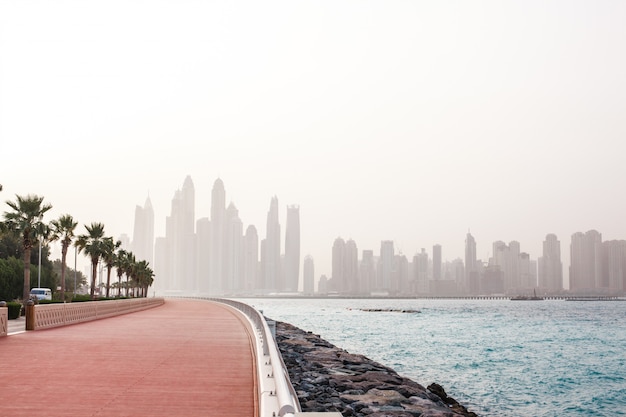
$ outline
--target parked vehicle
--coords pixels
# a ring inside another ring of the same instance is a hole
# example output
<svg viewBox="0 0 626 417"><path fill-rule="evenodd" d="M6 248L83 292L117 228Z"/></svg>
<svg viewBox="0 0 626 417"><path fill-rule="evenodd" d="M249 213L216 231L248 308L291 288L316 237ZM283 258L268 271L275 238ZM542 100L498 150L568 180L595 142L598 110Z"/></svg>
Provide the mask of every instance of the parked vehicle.
<svg viewBox="0 0 626 417"><path fill-rule="evenodd" d="M30 294L31 298L35 298L39 300L51 300L52 298L52 293L50 288L32 288L30 292Z"/></svg>

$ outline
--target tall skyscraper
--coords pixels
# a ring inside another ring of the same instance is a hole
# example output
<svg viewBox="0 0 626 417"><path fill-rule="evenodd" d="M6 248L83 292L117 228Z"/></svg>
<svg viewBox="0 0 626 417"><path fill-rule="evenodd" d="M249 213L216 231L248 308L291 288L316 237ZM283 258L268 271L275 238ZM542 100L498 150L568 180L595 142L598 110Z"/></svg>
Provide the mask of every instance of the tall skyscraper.
<svg viewBox="0 0 626 417"><path fill-rule="evenodd" d="M376 287L372 289L375 291L390 292L392 287L393 271L395 253L393 241L386 240L381 242L379 265L379 272L377 275Z"/></svg>
<svg viewBox="0 0 626 417"><path fill-rule="evenodd" d="M376 264L374 256L373 250L363 250L362 254L362 258L360 263L359 270L360 292L364 294L371 294L372 289L376 287Z"/></svg>
<svg viewBox="0 0 626 417"><path fill-rule="evenodd" d="M433 280L437 281L442 279L441 273L442 267L442 249L441 245L437 244L433 246Z"/></svg>
<svg viewBox="0 0 626 417"><path fill-rule="evenodd" d="M221 293L223 284L224 246L224 236L226 209L225 202L225 191L223 181L218 177L213 184L211 199L211 216L210 223L211 227L210 234L210 267L209 284L210 292L214 294Z"/></svg>
<svg viewBox="0 0 626 417"><path fill-rule="evenodd" d="M472 235L468 232L466 236L465 245L465 285L470 294L478 294L480 291L480 285L476 252L476 242Z"/></svg>
<svg viewBox="0 0 626 417"><path fill-rule="evenodd" d="M243 225L239 217L237 207L231 202L227 208L225 217L223 262L223 267L222 288L227 294L235 292L241 291L243 287L243 268L244 264L243 243Z"/></svg>
<svg viewBox="0 0 626 417"><path fill-rule="evenodd" d="M313 258L309 254L304 258L303 269L303 295L311 295L315 293L314 286L314 262Z"/></svg>
<svg viewBox="0 0 626 417"><path fill-rule="evenodd" d="M358 249L354 240L350 239L346 241L344 257L344 273L343 271L346 292L352 294L360 293L358 277Z"/></svg>
<svg viewBox="0 0 626 417"><path fill-rule="evenodd" d="M331 289L341 293L347 292L347 284L345 274L345 259L346 245L344 239L339 237L334 240L332 251L332 267L330 283Z"/></svg>
<svg viewBox="0 0 626 417"><path fill-rule="evenodd" d="M246 230L245 239L245 265L244 286L246 290L254 290L262 288L259 281L259 247L258 234L255 226L249 225Z"/></svg>
<svg viewBox="0 0 626 417"><path fill-rule="evenodd" d="M572 235L570 250L570 290L576 292L592 292L600 288L602 276L602 235L594 229L584 233L578 232Z"/></svg>
<svg viewBox="0 0 626 417"><path fill-rule="evenodd" d="M626 287L626 240L612 240L603 242L603 251L602 268L603 278L601 281L602 288L612 294L623 294Z"/></svg>
<svg viewBox="0 0 626 417"><path fill-rule="evenodd" d="M285 285L284 290L288 292L297 292L299 285L300 246L300 231L299 210L299 206L293 205L287 207L287 213L285 239Z"/></svg>
<svg viewBox="0 0 626 417"><path fill-rule="evenodd" d="M280 291L282 288L282 283L280 282L281 270L280 272L281 263L280 226L279 221L278 198L275 196L271 198L270 208L267 215L267 223L265 245L265 253L264 278L265 289L269 291Z"/></svg>
<svg viewBox="0 0 626 417"><path fill-rule="evenodd" d="M180 226L181 228L181 245L179 249L181 262L180 268L181 278L181 283L185 291L193 293L197 292L196 265L196 251L195 220L195 190L193 182L190 176L186 176L181 193L182 202L181 200L182 217Z"/></svg>
<svg viewBox="0 0 626 417"><path fill-rule="evenodd" d="M137 259L146 260L152 267L154 264L154 257L153 253L154 247L154 213L151 201L147 196L144 206L136 206L135 213L132 247L131 249Z"/></svg>
<svg viewBox="0 0 626 417"><path fill-rule="evenodd" d="M543 252L538 262L539 268L538 276L539 280L538 284L541 290L549 292L559 292L563 290L563 268L561 258L561 253L560 242L555 234L547 234L543 244Z"/></svg>
<svg viewBox="0 0 626 417"><path fill-rule="evenodd" d="M203 295L207 295L211 294L211 289L209 284L210 268L211 265L210 260L210 236L211 227L209 218L205 217L197 220L196 223L196 266L198 286L198 292Z"/></svg>
<svg viewBox="0 0 626 417"><path fill-rule="evenodd" d="M416 254L413 259L414 280L416 287L416 292L421 295L429 293L429 284L428 271L429 261L428 254L426 253L424 248L422 248L420 253Z"/></svg>

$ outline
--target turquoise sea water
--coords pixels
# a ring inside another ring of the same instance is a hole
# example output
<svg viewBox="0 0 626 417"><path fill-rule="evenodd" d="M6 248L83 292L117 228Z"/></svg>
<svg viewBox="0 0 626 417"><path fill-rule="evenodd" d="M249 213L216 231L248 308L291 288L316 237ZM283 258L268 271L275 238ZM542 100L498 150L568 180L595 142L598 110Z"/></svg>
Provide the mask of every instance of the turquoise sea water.
<svg viewBox="0 0 626 417"><path fill-rule="evenodd" d="M487 300L388 300L354 299L244 299L243 301L263 311L268 318L287 322L314 333L349 352L362 354L387 366L425 386L433 382L441 384L448 394L482 416L626 416L626 301L527 301ZM421 313L367 312L360 310L369 308L398 309L417 309Z"/></svg>

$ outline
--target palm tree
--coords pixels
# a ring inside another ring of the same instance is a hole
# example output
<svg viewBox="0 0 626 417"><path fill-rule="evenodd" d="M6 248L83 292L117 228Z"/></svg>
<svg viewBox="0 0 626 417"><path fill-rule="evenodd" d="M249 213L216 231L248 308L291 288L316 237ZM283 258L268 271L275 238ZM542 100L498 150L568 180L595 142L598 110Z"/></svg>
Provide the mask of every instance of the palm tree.
<svg viewBox="0 0 626 417"><path fill-rule="evenodd" d="M153 270L149 267L149 263L145 260L139 262L137 266L137 284L141 291L141 297L147 297L148 288L152 285L153 281L154 274Z"/></svg>
<svg viewBox="0 0 626 417"><path fill-rule="evenodd" d="M107 270L106 298L110 297L109 296L110 290L110 283L111 271L116 261L117 256L116 251L121 245L121 241L114 241L112 237L107 237L103 239L102 252L102 258Z"/></svg>
<svg viewBox="0 0 626 417"><path fill-rule="evenodd" d="M129 294L130 281L135 278L134 277L136 266L136 262L135 255L131 252L127 252L124 262L124 266L123 267L126 277L125 294L127 298Z"/></svg>
<svg viewBox="0 0 626 417"><path fill-rule="evenodd" d="M65 281L66 265L67 251L74 238L74 231L78 223L74 221L73 216L66 214L59 217L59 219L51 221L52 230L51 241L60 240L62 246L61 283L61 300L65 300Z"/></svg>
<svg viewBox="0 0 626 417"><path fill-rule="evenodd" d="M117 255L115 258L114 265L116 269L118 279L117 288L117 293L118 297L121 296L122 283L121 282L122 275L124 274L124 263L126 262L126 258L129 252L123 249L117 251Z"/></svg>
<svg viewBox="0 0 626 417"><path fill-rule="evenodd" d="M91 298L94 298L96 276L98 263L103 253L104 229L104 225L101 223L91 223L91 226L84 225L88 233L85 235L79 235L76 244L79 252L85 251L85 254L91 258L92 271L92 275L90 293Z"/></svg>
<svg viewBox="0 0 626 417"><path fill-rule="evenodd" d="M44 198L36 195L28 195L24 198L16 194L16 202L6 201L13 211L4 213L4 228L17 234L20 238L24 258L24 275L23 298L24 302L29 299L30 289L30 268L31 250L38 240L48 235L48 226L42 220L45 213L52 208L52 205L43 203Z"/></svg>

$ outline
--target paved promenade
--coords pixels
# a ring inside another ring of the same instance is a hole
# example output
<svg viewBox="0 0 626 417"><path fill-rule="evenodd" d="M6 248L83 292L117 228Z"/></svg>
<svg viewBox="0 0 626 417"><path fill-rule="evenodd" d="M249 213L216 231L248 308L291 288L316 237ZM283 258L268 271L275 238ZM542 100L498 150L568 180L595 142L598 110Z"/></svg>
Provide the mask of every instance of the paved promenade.
<svg viewBox="0 0 626 417"><path fill-rule="evenodd" d="M0 402L3 414L9 416L30 416L35 415L60 416L257 416L254 352L250 331L242 318L224 305L198 300L167 300L163 306L121 316L52 329L19 333L0 338Z"/></svg>

